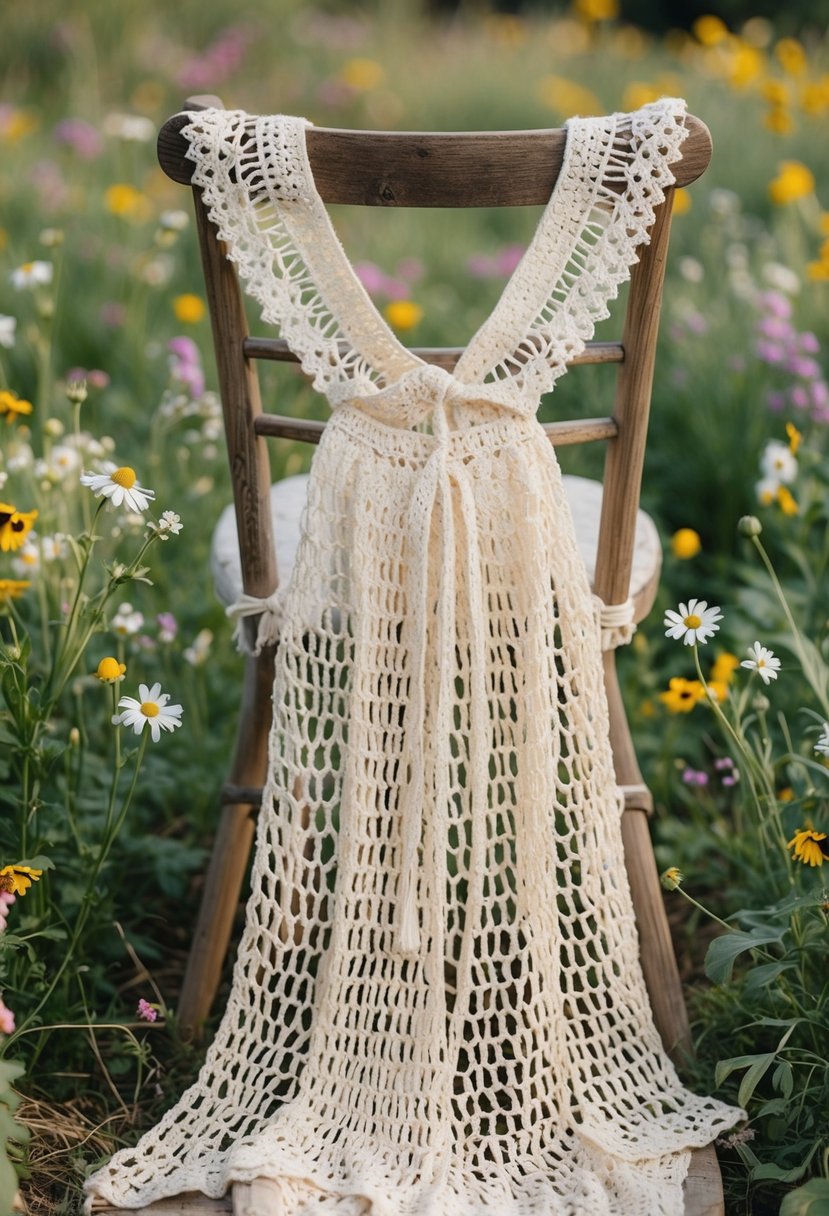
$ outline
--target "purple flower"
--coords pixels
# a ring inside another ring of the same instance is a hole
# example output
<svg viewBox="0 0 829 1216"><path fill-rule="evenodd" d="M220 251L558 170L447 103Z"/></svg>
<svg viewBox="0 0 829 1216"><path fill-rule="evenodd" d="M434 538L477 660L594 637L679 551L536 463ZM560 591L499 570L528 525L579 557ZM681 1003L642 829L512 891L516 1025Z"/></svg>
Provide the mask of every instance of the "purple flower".
<svg viewBox="0 0 829 1216"><path fill-rule="evenodd" d="M815 379L820 376L821 370L817 361L812 358L799 355L794 355L789 358L786 363L786 370L792 374L805 379Z"/></svg>
<svg viewBox="0 0 829 1216"><path fill-rule="evenodd" d="M792 405L799 409L807 409L810 404L810 397L806 388L802 385L795 385L789 391L789 399Z"/></svg>
<svg viewBox="0 0 829 1216"><path fill-rule="evenodd" d="M762 317L756 327L758 334L773 341L790 341L794 336L794 331L790 323L786 320L774 315Z"/></svg>
<svg viewBox="0 0 829 1216"><path fill-rule="evenodd" d="M829 406L829 387L825 380L821 379L813 382L810 387L811 396L814 407L821 409Z"/></svg>
<svg viewBox="0 0 829 1216"><path fill-rule="evenodd" d="M734 768L734 761L728 756L716 758L714 761L714 767L716 771L731 770Z"/></svg>
<svg viewBox="0 0 829 1216"><path fill-rule="evenodd" d="M178 632L178 623L174 615L168 612L163 612L157 615L156 620L159 630L159 641L166 644L170 643L175 640Z"/></svg>
<svg viewBox="0 0 829 1216"><path fill-rule="evenodd" d="M137 1012L137 1017L150 1023L156 1022L158 1018L158 1010L143 998L138 1001Z"/></svg>
<svg viewBox="0 0 829 1216"><path fill-rule="evenodd" d="M756 342L755 352L758 357L765 362L774 366L781 364L787 355L784 347L778 344L764 339L761 339Z"/></svg>
<svg viewBox="0 0 829 1216"><path fill-rule="evenodd" d="M792 315L792 305L790 300L784 295L778 292L770 291L761 294L759 298L759 304L766 312L776 317L786 319Z"/></svg>
<svg viewBox="0 0 829 1216"><path fill-rule="evenodd" d="M472 254L467 261L467 271L471 277L482 279L486 279L497 277L498 273L495 264L494 259L485 254Z"/></svg>
<svg viewBox="0 0 829 1216"><path fill-rule="evenodd" d="M71 149L83 160L95 160L103 150L103 139L99 131L95 127L81 119L69 118L58 123L54 130L54 136L57 142Z"/></svg>
<svg viewBox="0 0 829 1216"><path fill-rule="evenodd" d="M205 388L205 380L201 365L200 352L195 342L187 336L180 336L170 340L167 345L171 355L170 368L171 377L183 387L194 398L201 396Z"/></svg>
<svg viewBox="0 0 829 1216"><path fill-rule="evenodd" d="M767 404L769 409L775 412L781 411L784 407L786 400L785 395L779 391L770 391L767 395Z"/></svg>
<svg viewBox="0 0 829 1216"><path fill-rule="evenodd" d="M354 267L356 273L365 289L370 293L381 293L385 291L386 277L382 269L372 262L357 262Z"/></svg>
<svg viewBox="0 0 829 1216"><path fill-rule="evenodd" d="M819 352L820 344L816 335L810 331L806 331L799 334L798 339L800 348L804 353L811 354L815 354Z"/></svg>
<svg viewBox="0 0 829 1216"><path fill-rule="evenodd" d="M411 257L401 260L398 264L396 270L396 275L400 278L411 284L421 280L424 273L424 268L422 262L416 258Z"/></svg>
<svg viewBox="0 0 829 1216"><path fill-rule="evenodd" d="M690 767L686 767L682 774L681 779L685 784L698 787L703 787L707 786L709 780L707 772L696 770Z"/></svg>
<svg viewBox="0 0 829 1216"><path fill-rule="evenodd" d="M525 249L522 245L513 243L502 248L495 256L494 262L498 274L506 277L513 273L524 255Z"/></svg>

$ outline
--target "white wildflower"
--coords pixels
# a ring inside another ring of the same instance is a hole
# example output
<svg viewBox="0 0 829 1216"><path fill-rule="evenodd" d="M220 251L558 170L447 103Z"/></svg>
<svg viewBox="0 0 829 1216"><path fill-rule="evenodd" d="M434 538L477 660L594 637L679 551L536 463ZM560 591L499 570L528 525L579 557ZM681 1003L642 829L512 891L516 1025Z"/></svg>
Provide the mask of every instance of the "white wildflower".
<svg viewBox="0 0 829 1216"><path fill-rule="evenodd" d="M171 732L181 725L181 715L184 708L180 705L169 705L169 694L161 692L161 683L155 683L151 688L142 683L139 687L139 699L126 696L119 699L118 708L123 711L112 718L113 724L132 727L137 735L141 733L148 723L153 741L158 743L162 731Z"/></svg>
<svg viewBox="0 0 829 1216"><path fill-rule="evenodd" d="M694 645L707 642L708 638L719 630L719 622L723 615L719 607L713 606L709 608L706 601L692 599L686 604L680 602L679 611L667 610L663 622L666 627L666 636L682 641L687 645Z"/></svg>
<svg viewBox="0 0 829 1216"><path fill-rule="evenodd" d="M780 661L771 650L761 645L759 641L755 641L752 646L748 648L749 659L740 662L741 667L751 670L756 671L766 685L777 679L781 665Z"/></svg>

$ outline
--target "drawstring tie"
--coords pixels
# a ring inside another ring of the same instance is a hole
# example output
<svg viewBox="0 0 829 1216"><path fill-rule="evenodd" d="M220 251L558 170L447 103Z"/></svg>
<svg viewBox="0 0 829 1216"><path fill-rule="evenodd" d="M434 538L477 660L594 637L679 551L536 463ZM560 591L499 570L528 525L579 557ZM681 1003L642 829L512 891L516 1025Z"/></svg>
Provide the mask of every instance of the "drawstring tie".
<svg viewBox="0 0 829 1216"><path fill-rule="evenodd" d="M471 824L468 927L476 925L481 916L474 908L482 902L488 771L486 669L486 645L483 626L483 589L474 496L463 463L450 461L450 436L445 409L445 394L451 380L446 376L432 413L435 447L417 477L409 508L408 535L411 546L407 576L407 625L409 633L410 680L401 770L406 782L400 801L401 827L401 854L395 929L397 950L406 957L420 951L420 912L418 904L419 856L427 792L426 752L427 738L434 750L434 810L437 823L447 820L450 795L452 701L457 667L455 614L458 589L457 566L459 556L452 488L455 483L464 542L462 555L468 600L470 705L468 782ZM437 694L433 720L426 723L427 635L432 620L437 634L432 654L437 667ZM437 508L440 532L439 564L434 602L430 596L430 542ZM444 832L434 832L434 856L431 860L431 894L445 863L440 860L447 846Z"/></svg>

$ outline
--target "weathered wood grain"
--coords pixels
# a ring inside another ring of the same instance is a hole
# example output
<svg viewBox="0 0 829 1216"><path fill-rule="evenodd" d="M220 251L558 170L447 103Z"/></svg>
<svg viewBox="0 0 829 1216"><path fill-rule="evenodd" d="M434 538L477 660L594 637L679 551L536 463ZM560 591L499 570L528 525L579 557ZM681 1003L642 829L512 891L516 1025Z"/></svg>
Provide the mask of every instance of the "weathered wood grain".
<svg viewBox="0 0 829 1216"><path fill-rule="evenodd" d="M325 203L418 207L478 207L544 205L550 198L562 165L566 134L563 128L488 132L408 132L360 131L313 127L307 131L307 147L317 189ZM190 184L194 165L186 156L188 144L181 132L191 119L182 112L168 119L158 136L158 158L166 174L179 183ZM682 148L682 159L673 166L677 185L686 186L702 175L710 160L712 144L707 126L693 115L686 119L689 134Z"/></svg>

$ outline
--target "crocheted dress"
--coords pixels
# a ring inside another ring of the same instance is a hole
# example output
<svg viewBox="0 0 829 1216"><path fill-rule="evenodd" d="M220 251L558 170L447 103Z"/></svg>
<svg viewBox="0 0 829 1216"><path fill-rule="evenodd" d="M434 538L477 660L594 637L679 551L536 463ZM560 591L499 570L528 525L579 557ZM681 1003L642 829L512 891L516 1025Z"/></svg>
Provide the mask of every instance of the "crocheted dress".
<svg viewBox="0 0 829 1216"><path fill-rule="evenodd" d="M268 782L261 811L247 916L227 1010L198 1080L156 1127L87 1182L88 1194L128 1208L191 1190L218 1198L234 1182L270 1178L269 1198L248 1208L261 1216L678 1216L690 1147L706 1145L744 1113L683 1088L654 1028L642 974L621 838L622 797L615 784L602 673L599 618L576 542L554 450L534 416L539 400L583 348L638 256L684 140L684 102L664 99L633 113L569 121L562 171L526 255L452 373L427 365L399 343L364 290L332 228L308 166L304 119L207 110L186 127L197 184L249 292L279 329L333 409L314 460L297 560L282 600Z"/></svg>

